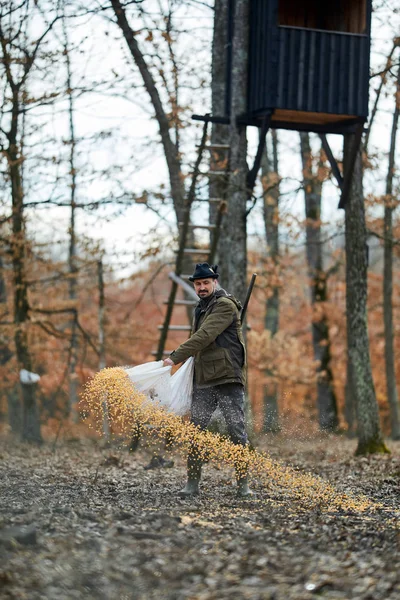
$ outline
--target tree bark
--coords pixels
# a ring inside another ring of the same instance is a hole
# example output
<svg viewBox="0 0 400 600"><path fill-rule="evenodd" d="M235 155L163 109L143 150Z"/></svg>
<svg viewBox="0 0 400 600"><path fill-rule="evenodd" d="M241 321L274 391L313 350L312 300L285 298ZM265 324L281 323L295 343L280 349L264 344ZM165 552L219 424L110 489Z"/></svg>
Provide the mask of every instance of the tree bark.
<svg viewBox="0 0 400 600"><path fill-rule="evenodd" d="M228 30L227 26L228 20L228 0L215 0L212 54L212 77L211 88L212 116L223 116L225 112L226 83ZM211 144L229 146L230 137L228 125L212 123ZM229 150L212 150L210 158L210 170L228 171ZM227 191L227 179L223 177L211 177L209 185L209 197L225 199ZM218 208L215 203L210 203L209 210L209 223L215 225ZM221 232L220 241L226 234L226 229ZM218 262L219 253L217 246L216 262ZM213 233L210 237L211 245L213 242Z"/></svg>
<svg viewBox="0 0 400 600"><path fill-rule="evenodd" d="M372 375L369 348L367 317L367 279L368 257L362 177L362 165L361 150L359 150L353 173L350 192L345 209L346 263L346 294L348 359L351 370L351 389L354 395L356 408L358 431L358 443L356 454L367 454L388 452L381 433L378 408ZM345 135L344 149L344 169L346 177L347 166L354 134Z"/></svg>
<svg viewBox="0 0 400 600"><path fill-rule="evenodd" d="M7 154L11 184L12 208L12 239L11 246L13 270L14 296L14 309L15 333L14 338L17 358L20 368L32 371L33 367L29 347L27 326L29 321L29 313L28 290L25 271L25 263L26 259L25 250L26 245L25 236L23 210L24 206L23 199L23 193L20 175L20 158L18 153L16 135L10 138L10 144ZM25 441L34 442L41 442L40 422L36 402L36 384L30 385L21 384L23 403L22 437ZM17 94L13 97L13 120L17 121L20 113L19 108L19 100ZM18 130L15 126L15 135Z"/></svg>
<svg viewBox="0 0 400 600"><path fill-rule="evenodd" d="M333 377L330 365L330 352L329 329L325 309L322 307L322 318L320 314L319 306L327 301L327 286L326 275L323 269L323 260L321 236L321 210L322 180L313 172L312 163L312 153L310 143L309 134L301 132L300 137L301 153L303 172L303 185L305 198L306 226L306 249L311 302L313 311L312 328L312 333L314 356L318 362L317 371L317 403L320 429L326 431L334 431L338 425L336 397L333 388Z"/></svg>
<svg viewBox="0 0 400 600"><path fill-rule="evenodd" d="M278 143L276 131L272 129L272 161L268 154L268 145L266 145L262 160L263 212L271 274L274 278L279 264L279 200ZM278 388L277 383L273 381L273 374L271 369L267 369L265 375L269 380L264 391L264 421L263 428L265 432L275 433L280 431L278 403ZM266 302L265 329L269 331L272 339L279 329L279 288L275 285L271 288L272 294L268 297Z"/></svg>
<svg viewBox="0 0 400 600"><path fill-rule="evenodd" d="M7 399L8 421L11 431L15 434L21 435L22 431L22 412L21 401L19 395L19 390L18 386L14 386L14 387L6 392Z"/></svg>
<svg viewBox="0 0 400 600"><path fill-rule="evenodd" d="M383 290L384 321L385 341L385 360L387 393L387 397L390 411L391 433L393 439L400 439L399 404L396 383L394 346L393 311L393 212L395 205L395 201L393 195L393 179L395 166L396 139L400 108L400 66L397 75L395 102L395 109L393 115L389 156L388 172L386 186L386 194L384 212L384 267Z"/></svg>
<svg viewBox="0 0 400 600"><path fill-rule="evenodd" d="M98 304L98 324L99 330L98 334L99 352L99 372L106 367L105 336L105 297L104 284L103 263L101 259L97 262L99 303ZM108 441L110 434L110 430L108 414L107 398L104 396L103 403L103 433Z"/></svg>
<svg viewBox="0 0 400 600"><path fill-rule="evenodd" d="M68 263L69 271L68 288L69 298L75 306L77 298L77 270L76 229L76 189L77 177L75 160L76 148L76 142L74 120L74 109L71 68L67 34L66 28L64 19L63 23L64 35L64 48L66 63L67 78L66 80L68 100L68 114L70 138L70 152L69 161L71 182L70 185L70 214ZM78 315L75 309L69 326L71 331L70 346L69 373L69 394L67 412L68 415L72 415L74 421L77 422L79 418L76 408L78 403L78 387L79 383L76 371L78 348L77 321Z"/></svg>
<svg viewBox="0 0 400 600"><path fill-rule="evenodd" d="M355 434L356 420L356 410L354 398L354 394L352 388L351 364L347 360L346 371L345 398L344 413L345 418L348 428L348 435L353 438Z"/></svg>
<svg viewBox="0 0 400 600"><path fill-rule="evenodd" d="M230 151L229 188L227 207L227 211L222 222L221 235L219 246L219 255L221 266L221 284L240 300L244 302L247 286L247 242L246 213L247 189L246 181L248 168L246 160L247 150L246 127L237 125L237 118L246 112L247 76L248 48L248 0L237 0L234 5L234 28L232 50L232 77L229 140Z"/></svg>
<svg viewBox="0 0 400 600"><path fill-rule="evenodd" d="M18 386L14 386L6 391L7 404L8 422L12 432L20 435L22 430L22 412ZM2 308L4 313L7 313L7 288L4 273L4 265L2 256L0 254L0 303L4 305ZM13 354L5 338L2 337L0 347L0 363L2 366L6 365L13 355Z"/></svg>

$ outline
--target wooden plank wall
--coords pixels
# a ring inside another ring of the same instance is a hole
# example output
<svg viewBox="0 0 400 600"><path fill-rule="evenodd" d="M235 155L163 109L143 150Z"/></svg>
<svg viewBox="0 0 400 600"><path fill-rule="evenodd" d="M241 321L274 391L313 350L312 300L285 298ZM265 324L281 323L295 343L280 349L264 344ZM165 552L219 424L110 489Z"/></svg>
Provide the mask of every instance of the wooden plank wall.
<svg viewBox="0 0 400 600"><path fill-rule="evenodd" d="M276 107L283 109L340 114L347 115L368 116L369 55L369 40L367 36L353 35L281 27L278 70L278 83L276 101Z"/></svg>
<svg viewBox="0 0 400 600"><path fill-rule="evenodd" d="M275 107L278 80L279 40L279 33L277 25L277 0L252 0L250 4L249 66L248 83L248 105L250 111L255 110L259 107L266 109Z"/></svg>

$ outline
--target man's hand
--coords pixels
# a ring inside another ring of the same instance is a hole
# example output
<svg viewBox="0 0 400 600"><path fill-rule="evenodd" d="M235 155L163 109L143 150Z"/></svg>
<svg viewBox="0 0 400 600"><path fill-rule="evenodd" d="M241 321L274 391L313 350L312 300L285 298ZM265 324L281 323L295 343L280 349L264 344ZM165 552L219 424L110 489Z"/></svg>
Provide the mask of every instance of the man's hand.
<svg viewBox="0 0 400 600"><path fill-rule="evenodd" d="M165 358L163 362L163 366L174 366L174 362L169 358Z"/></svg>

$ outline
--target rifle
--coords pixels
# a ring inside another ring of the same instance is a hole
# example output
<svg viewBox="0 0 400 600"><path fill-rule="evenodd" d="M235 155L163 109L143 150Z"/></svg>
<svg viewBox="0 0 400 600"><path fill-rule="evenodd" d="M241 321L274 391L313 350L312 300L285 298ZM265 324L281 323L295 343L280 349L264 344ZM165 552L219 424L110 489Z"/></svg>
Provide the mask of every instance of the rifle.
<svg viewBox="0 0 400 600"><path fill-rule="evenodd" d="M256 273L253 273L247 292L243 307L241 311L240 317L241 319L242 325L245 318L246 313L248 304L252 293L257 275Z"/></svg>

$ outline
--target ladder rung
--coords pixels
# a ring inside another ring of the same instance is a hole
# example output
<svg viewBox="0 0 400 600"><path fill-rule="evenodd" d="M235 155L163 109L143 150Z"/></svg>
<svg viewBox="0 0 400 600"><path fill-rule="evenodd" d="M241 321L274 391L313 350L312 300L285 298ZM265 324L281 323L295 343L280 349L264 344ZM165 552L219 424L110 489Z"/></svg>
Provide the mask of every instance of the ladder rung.
<svg viewBox="0 0 400 600"><path fill-rule="evenodd" d="M174 304L176 305L189 306L193 306L197 304L198 303L194 300L175 300ZM168 305L170 301L166 300L162 302L164 305Z"/></svg>
<svg viewBox="0 0 400 600"><path fill-rule="evenodd" d="M202 225L188 224L189 228L196 229L203 229L212 230L216 228L216 226L215 224L209 225ZM183 223L181 222L180 221L179 226L183 226Z"/></svg>
<svg viewBox="0 0 400 600"><path fill-rule="evenodd" d="M204 255L209 255L210 251L209 249L204 249L186 248L188 249L184 249L184 254ZM174 253L176 254L180 251L178 250L174 250Z"/></svg>
<svg viewBox="0 0 400 600"><path fill-rule="evenodd" d="M227 171L221 171L213 170L215 171L209 170L211 171L200 173L204 176L209 176L207 177L216 176L222 176L227 175Z"/></svg>
<svg viewBox="0 0 400 600"><path fill-rule="evenodd" d="M205 149L210 150L229 150L230 148L230 146L226 144L207 144L209 145L205 146Z"/></svg>
<svg viewBox="0 0 400 600"><path fill-rule="evenodd" d="M225 144L209 144L205 146L204 145L204 150L229 150L230 148L230 146ZM202 146L198 145L195 147L199 148Z"/></svg>
<svg viewBox="0 0 400 600"><path fill-rule="evenodd" d="M189 325L169 325L168 329L171 331L189 331L191 330L191 326ZM157 329L162 330L164 326L165 325L159 325Z"/></svg>
<svg viewBox="0 0 400 600"><path fill-rule="evenodd" d="M204 202L213 203L219 203L223 201L223 199L221 198L208 198L204 199L200 198L196 198L195 201L197 202L206 203Z"/></svg>
<svg viewBox="0 0 400 600"><path fill-rule="evenodd" d="M201 249L186 248L188 249L184 249L184 254L207 255L209 255L210 251L209 249Z"/></svg>

